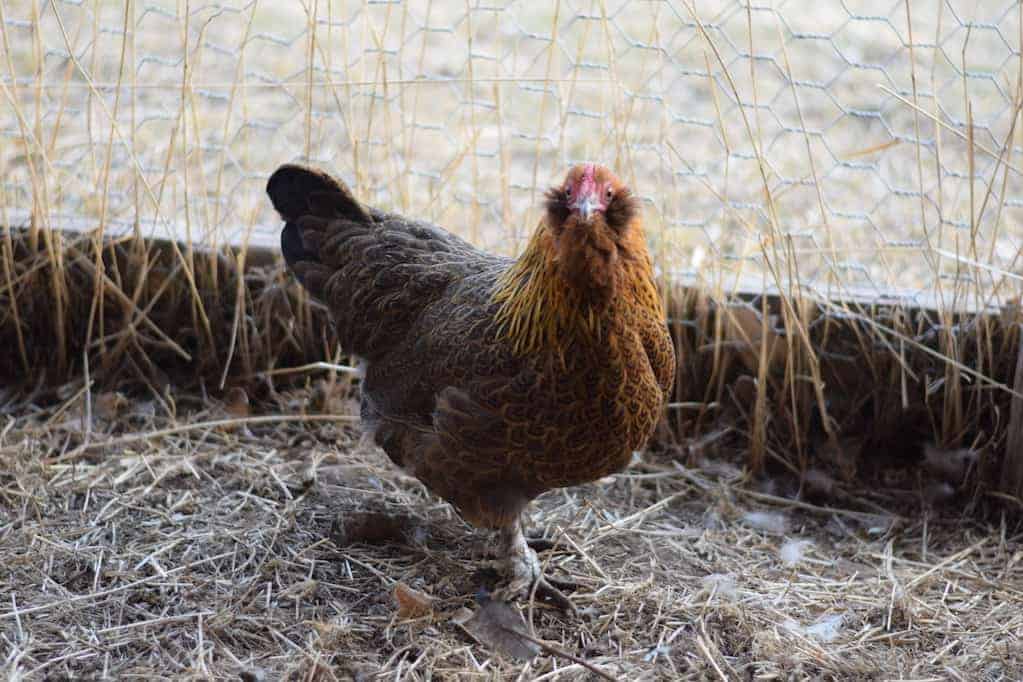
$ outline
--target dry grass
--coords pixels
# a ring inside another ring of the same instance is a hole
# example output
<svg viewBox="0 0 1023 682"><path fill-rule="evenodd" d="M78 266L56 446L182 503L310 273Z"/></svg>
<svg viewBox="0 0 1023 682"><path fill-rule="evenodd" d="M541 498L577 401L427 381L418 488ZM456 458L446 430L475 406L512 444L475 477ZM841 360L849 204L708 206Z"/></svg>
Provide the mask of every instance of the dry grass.
<svg viewBox="0 0 1023 682"><path fill-rule="evenodd" d="M506 660L472 641L456 621L493 576L482 569L488 537L468 528L415 481L397 472L377 450L360 446L357 431L344 423L247 425L236 409L235 425L212 428L202 423L230 416L230 408L182 395L164 396L177 411L170 415L161 401L118 402L106 394L92 395L90 409L82 394L59 407L24 409L6 421L0 443L0 494L3 504L0 628L9 679L108 677L292 679L587 679L591 673L562 656L543 654L526 663ZM547 558L549 572L579 582L574 599L584 615L575 623L536 605L534 635L620 679L891 679L1018 679L1023 672L1023 527L1005 515L986 524L941 507L907 515L876 511L878 501L861 499L855 489L841 489L841 505L796 493L794 479L746 479L721 448L710 463L704 446L644 454L627 473L583 487L546 494L532 509L532 524L558 542ZM407 532L387 542L354 543L340 531L366 509L407 519ZM430 614L407 622L399 619L393 592L399 581L435 598ZM274 413L301 414L320 398L305 390L282 393L263 407ZM354 410L342 391L319 388L336 414ZM125 434L164 431L174 425L178 433L126 443ZM53 464L85 439L98 446ZM889 509L903 510L902 501L888 499Z"/></svg>
<svg viewBox="0 0 1023 682"><path fill-rule="evenodd" d="M91 377L103 388L147 388L159 392L170 383L220 394L228 385L268 384L266 372L335 356L337 348L323 307L312 305L299 286L279 266L246 267L246 257L234 251L200 251L186 256L184 245L125 237L101 241L88 237L37 230L7 231L4 285L0 283L0 338L10 351L0 358L0 373L11 391L46 391L64 383L69 375Z"/></svg>
<svg viewBox="0 0 1023 682"><path fill-rule="evenodd" d="M946 314L902 304L849 300L817 302L764 293L731 297L698 289L675 286L668 311L681 363L664 439L697 440L726 426L733 428L733 441L747 456L752 471L785 471L805 478L810 472L903 494L934 485L966 509L997 497L1017 513L1023 506L1023 490L1015 481L1022 463L1009 443L1020 424L1012 415L1021 397L1013 393L1019 380L1020 310L1014 306L977 314Z"/></svg>

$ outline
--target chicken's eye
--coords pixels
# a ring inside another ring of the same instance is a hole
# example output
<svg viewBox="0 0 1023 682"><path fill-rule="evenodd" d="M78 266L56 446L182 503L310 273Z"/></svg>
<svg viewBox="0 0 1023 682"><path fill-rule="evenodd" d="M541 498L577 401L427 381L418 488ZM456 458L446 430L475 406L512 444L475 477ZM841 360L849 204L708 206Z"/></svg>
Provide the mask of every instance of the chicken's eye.
<svg viewBox="0 0 1023 682"><path fill-rule="evenodd" d="M609 186L606 190L605 194L606 200L610 201L613 197L614 193L612 188L610 187Z"/></svg>
<svg viewBox="0 0 1023 682"><path fill-rule="evenodd" d="M572 197L572 191L571 187L565 187L564 192L566 200L570 200Z"/></svg>

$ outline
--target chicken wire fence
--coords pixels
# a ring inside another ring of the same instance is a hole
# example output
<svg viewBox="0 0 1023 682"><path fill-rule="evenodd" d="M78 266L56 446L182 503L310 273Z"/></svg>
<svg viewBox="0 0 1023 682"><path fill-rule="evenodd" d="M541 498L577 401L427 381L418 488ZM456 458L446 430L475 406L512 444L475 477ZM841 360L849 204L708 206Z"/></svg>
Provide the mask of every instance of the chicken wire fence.
<svg viewBox="0 0 1023 682"><path fill-rule="evenodd" d="M985 303L1017 294L1023 197L1017 123L1020 106L1020 5L1014 0L891 2L832 0L819 3L667 0L437 1L179 2L78 0L0 0L3 59L0 63L0 218L5 226L42 225L66 229L173 236L201 246L275 245L279 223L263 193L266 177L283 161L310 162L340 175L369 203L425 217L493 250L514 254L535 225L544 188L559 181L568 165L585 159L610 164L642 196L651 246L661 271L729 287L751 278L765 286L798 284L827 296L850 290L873 297L893 294Z"/></svg>

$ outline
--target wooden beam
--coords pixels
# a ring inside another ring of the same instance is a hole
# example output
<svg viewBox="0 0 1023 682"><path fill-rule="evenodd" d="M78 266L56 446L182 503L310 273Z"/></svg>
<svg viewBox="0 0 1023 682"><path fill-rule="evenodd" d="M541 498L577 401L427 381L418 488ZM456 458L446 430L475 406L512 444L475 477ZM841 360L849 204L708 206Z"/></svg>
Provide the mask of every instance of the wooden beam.
<svg viewBox="0 0 1023 682"><path fill-rule="evenodd" d="M1010 416L1007 431L1007 441L1005 454L1002 464L1002 490L1007 493L1023 500L1023 399L1019 394L1023 394L1023 334L1021 334L1015 369L1014 390L1017 395L1012 396L1010 404Z"/></svg>
<svg viewBox="0 0 1023 682"><path fill-rule="evenodd" d="M805 282L798 285L803 297L837 306L877 306L900 307L908 311L951 312L957 315L999 312L997 302L981 306L971 297L941 297L933 289L884 289L855 286L832 287L824 291ZM237 254L246 245L246 266L264 266L274 263L280 255L279 235L283 225L280 221L269 224L257 224L248 229L222 229L212 234L193 230L192 249L206 250L225 248ZM783 281L780 286L771 279L746 275L736 278L730 275L721 278L733 282L730 286L717 286L701 271L670 269L665 272L669 280L684 287L720 294L722 298L737 298L749 301L763 295L775 300L786 294L789 284ZM159 243L185 245L188 241L188 232L183 222L167 220L157 222L149 220L139 222L143 238ZM63 233L86 234L96 228L96 220L54 213L49 222ZM116 220L108 222L104 237L110 239L133 236L135 226L131 221ZM25 210L7 209L7 215L12 225L28 225L30 213Z"/></svg>

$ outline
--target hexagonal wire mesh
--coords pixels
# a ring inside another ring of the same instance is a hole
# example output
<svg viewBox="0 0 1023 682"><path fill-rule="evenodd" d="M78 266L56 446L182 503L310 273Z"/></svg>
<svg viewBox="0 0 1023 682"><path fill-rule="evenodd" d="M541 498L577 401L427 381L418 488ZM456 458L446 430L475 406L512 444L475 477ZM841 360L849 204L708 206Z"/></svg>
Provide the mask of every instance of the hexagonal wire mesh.
<svg viewBox="0 0 1023 682"><path fill-rule="evenodd" d="M727 287L746 277L765 283L798 282L823 294L849 290L1002 299L1017 292L1023 198L1018 147L1012 145L1020 102L1020 10L1016 0L830 1L820 3L664 0L562 0L543 5L520 0L232 2L58 0L53 2L1 0L3 38L0 182L0 219L9 226L32 216L51 225L178 234L208 245L245 239L273 244L279 224L262 192L265 178L282 161L307 160L344 176L365 201L429 218L489 248L514 253L536 222L540 191L559 180L567 165L585 159L610 163L644 196L651 243L660 267Z"/></svg>

